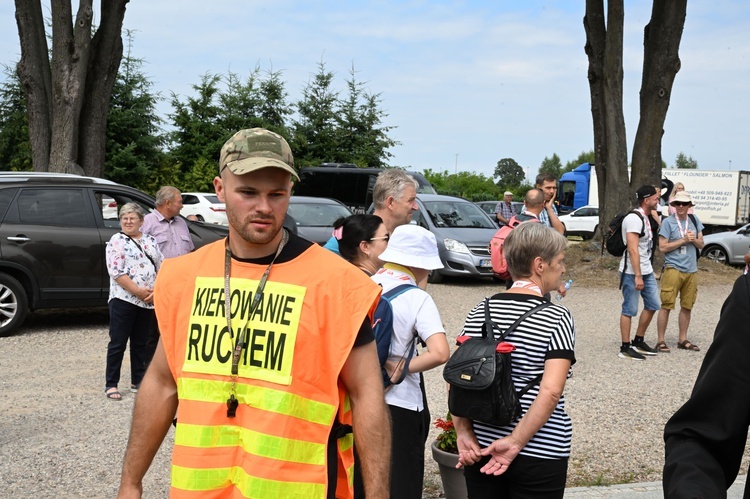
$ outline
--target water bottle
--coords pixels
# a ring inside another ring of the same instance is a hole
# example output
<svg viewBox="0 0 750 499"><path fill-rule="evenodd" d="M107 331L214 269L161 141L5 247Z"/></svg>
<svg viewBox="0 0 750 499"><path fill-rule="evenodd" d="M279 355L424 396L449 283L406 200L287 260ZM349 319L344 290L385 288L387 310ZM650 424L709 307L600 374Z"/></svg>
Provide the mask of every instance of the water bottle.
<svg viewBox="0 0 750 499"><path fill-rule="evenodd" d="M568 290L569 291L572 285L573 281L571 278L564 283L564 287L567 293ZM563 295L557 292L556 296L556 300L560 301L563 297Z"/></svg>

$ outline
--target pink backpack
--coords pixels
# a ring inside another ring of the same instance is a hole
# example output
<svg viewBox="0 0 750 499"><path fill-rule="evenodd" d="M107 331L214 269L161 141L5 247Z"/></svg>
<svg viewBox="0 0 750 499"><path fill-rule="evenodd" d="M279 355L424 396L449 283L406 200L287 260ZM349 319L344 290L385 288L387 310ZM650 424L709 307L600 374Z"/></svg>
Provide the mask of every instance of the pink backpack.
<svg viewBox="0 0 750 499"><path fill-rule="evenodd" d="M506 281L511 279L508 269L508 265L504 255L504 243L506 238L515 227L526 221L540 222L537 218L522 214L520 221L515 215L511 217L508 224L499 229L492 238L489 245L489 249L492 267L495 276Z"/></svg>

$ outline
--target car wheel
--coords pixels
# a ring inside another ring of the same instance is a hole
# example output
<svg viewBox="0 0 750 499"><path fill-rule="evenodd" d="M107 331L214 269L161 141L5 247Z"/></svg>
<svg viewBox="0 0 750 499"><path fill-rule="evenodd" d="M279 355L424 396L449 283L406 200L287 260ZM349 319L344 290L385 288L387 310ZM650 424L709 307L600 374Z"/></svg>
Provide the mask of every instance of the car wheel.
<svg viewBox="0 0 750 499"><path fill-rule="evenodd" d="M598 226L599 225L595 226L592 232L585 238L583 239L593 239L596 235L598 230Z"/></svg>
<svg viewBox="0 0 750 499"><path fill-rule="evenodd" d="M432 270L429 275L428 279L428 283L436 284L442 282L444 276L437 270Z"/></svg>
<svg viewBox="0 0 750 499"><path fill-rule="evenodd" d="M721 263L727 263L727 254L725 250L720 246L712 245L704 249L702 255L703 256L713 261Z"/></svg>
<svg viewBox="0 0 750 499"><path fill-rule="evenodd" d="M199 222L203 222L205 221L203 216L201 215L196 215L196 219L197 218Z"/></svg>
<svg viewBox="0 0 750 499"><path fill-rule="evenodd" d="M4 273L0 273L0 337L10 336L19 327L26 317L28 310L28 301L26 293L23 287L18 280L9 275Z"/></svg>
<svg viewBox="0 0 750 499"><path fill-rule="evenodd" d="M567 228L563 222L562 226L563 225L563 234L566 238L569 235L567 229Z"/></svg>

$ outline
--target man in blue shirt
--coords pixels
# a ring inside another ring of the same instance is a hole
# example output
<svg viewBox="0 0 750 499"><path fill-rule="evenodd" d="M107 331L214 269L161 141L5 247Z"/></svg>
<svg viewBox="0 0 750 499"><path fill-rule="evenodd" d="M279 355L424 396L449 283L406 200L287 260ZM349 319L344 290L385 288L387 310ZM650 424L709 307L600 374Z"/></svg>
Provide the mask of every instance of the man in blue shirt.
<svg viewBox="0 0 750 499"><path fill-rule="evenodd" d="M559 220L555 202L557 191L557 178L553 175L549 173L540 173L536 178L536 188L541 190L545 196L545 201L544 208L539 217L540 221L549 227L553 228L561 234L564 234L564 224Z"/></svg>
<svg viewBox="0 0 750 499"><path fill-rule="evenodd" d="M702 231L704 227L697 217L688 214L689 209L694 205L689 194L683 191L670 200L670 205L675 208L676 213L666 218L662 223L659 233L659 249L665 256L665 269L661 277L662 286L660 295L661 307L657 320L657 329L658 337L656 347L657 351L666 353L670 351L665 341L665 334L670 312L675 306L677 295L680 295L679 330L678 348L697 352L700 348L687 340L687 330L690 322L692 309L697 297L697 252L703 248L704 244Z"/></svg>

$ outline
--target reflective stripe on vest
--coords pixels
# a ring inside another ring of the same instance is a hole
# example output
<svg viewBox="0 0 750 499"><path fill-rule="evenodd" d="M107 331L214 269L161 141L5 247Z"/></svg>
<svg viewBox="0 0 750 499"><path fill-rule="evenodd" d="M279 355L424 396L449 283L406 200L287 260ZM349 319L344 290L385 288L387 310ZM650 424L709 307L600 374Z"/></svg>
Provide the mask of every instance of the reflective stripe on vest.
<svg viewBox="0 0 750 499"><path fill-rule="evenodd" d="M336 410L335 406L303 397L299 395L274 389L238 383L236 387L237 397L240 403L266 411L293 417L314 423L329 426L333 420ZM179 399L224 404L231 387L231 381L217 381L184 377L177 380Z"/></svg>
<svg viewBox="0 0 750 499"><path fill-rule="evenodd" d="M193 491L209 491L223 489L232 485L246 498L275 498L279 499L296 498L305 499L325 496L325 484L282 481L260 478L247 474L242 467L190 469L172 465L172 484L174 488Z"/></svg>
<svg viewBox="0 0 750 499"><path fill-rule="evenodd" d="M353 433L345 435L337 440L338 458L338 465L336 489L336 497L340 499L349 499L353 498L354 472L354 458L352 448L354 444ZM340 399L340 405L338 418L343 425L351 425L352 420L351 407L351 403L348 394L344 394Z"/></svg>
<svg viewBox="0 0 750 499"><path fill-rule="evenodd" d="M175 433L175 445L180 445L188 447L205 448L241 446L244 451L261 457L285 461L315 465L325 465L325 444L297 440L264 434L232 425L204 426L180 423L179 427L180 431Z"/></svg>

